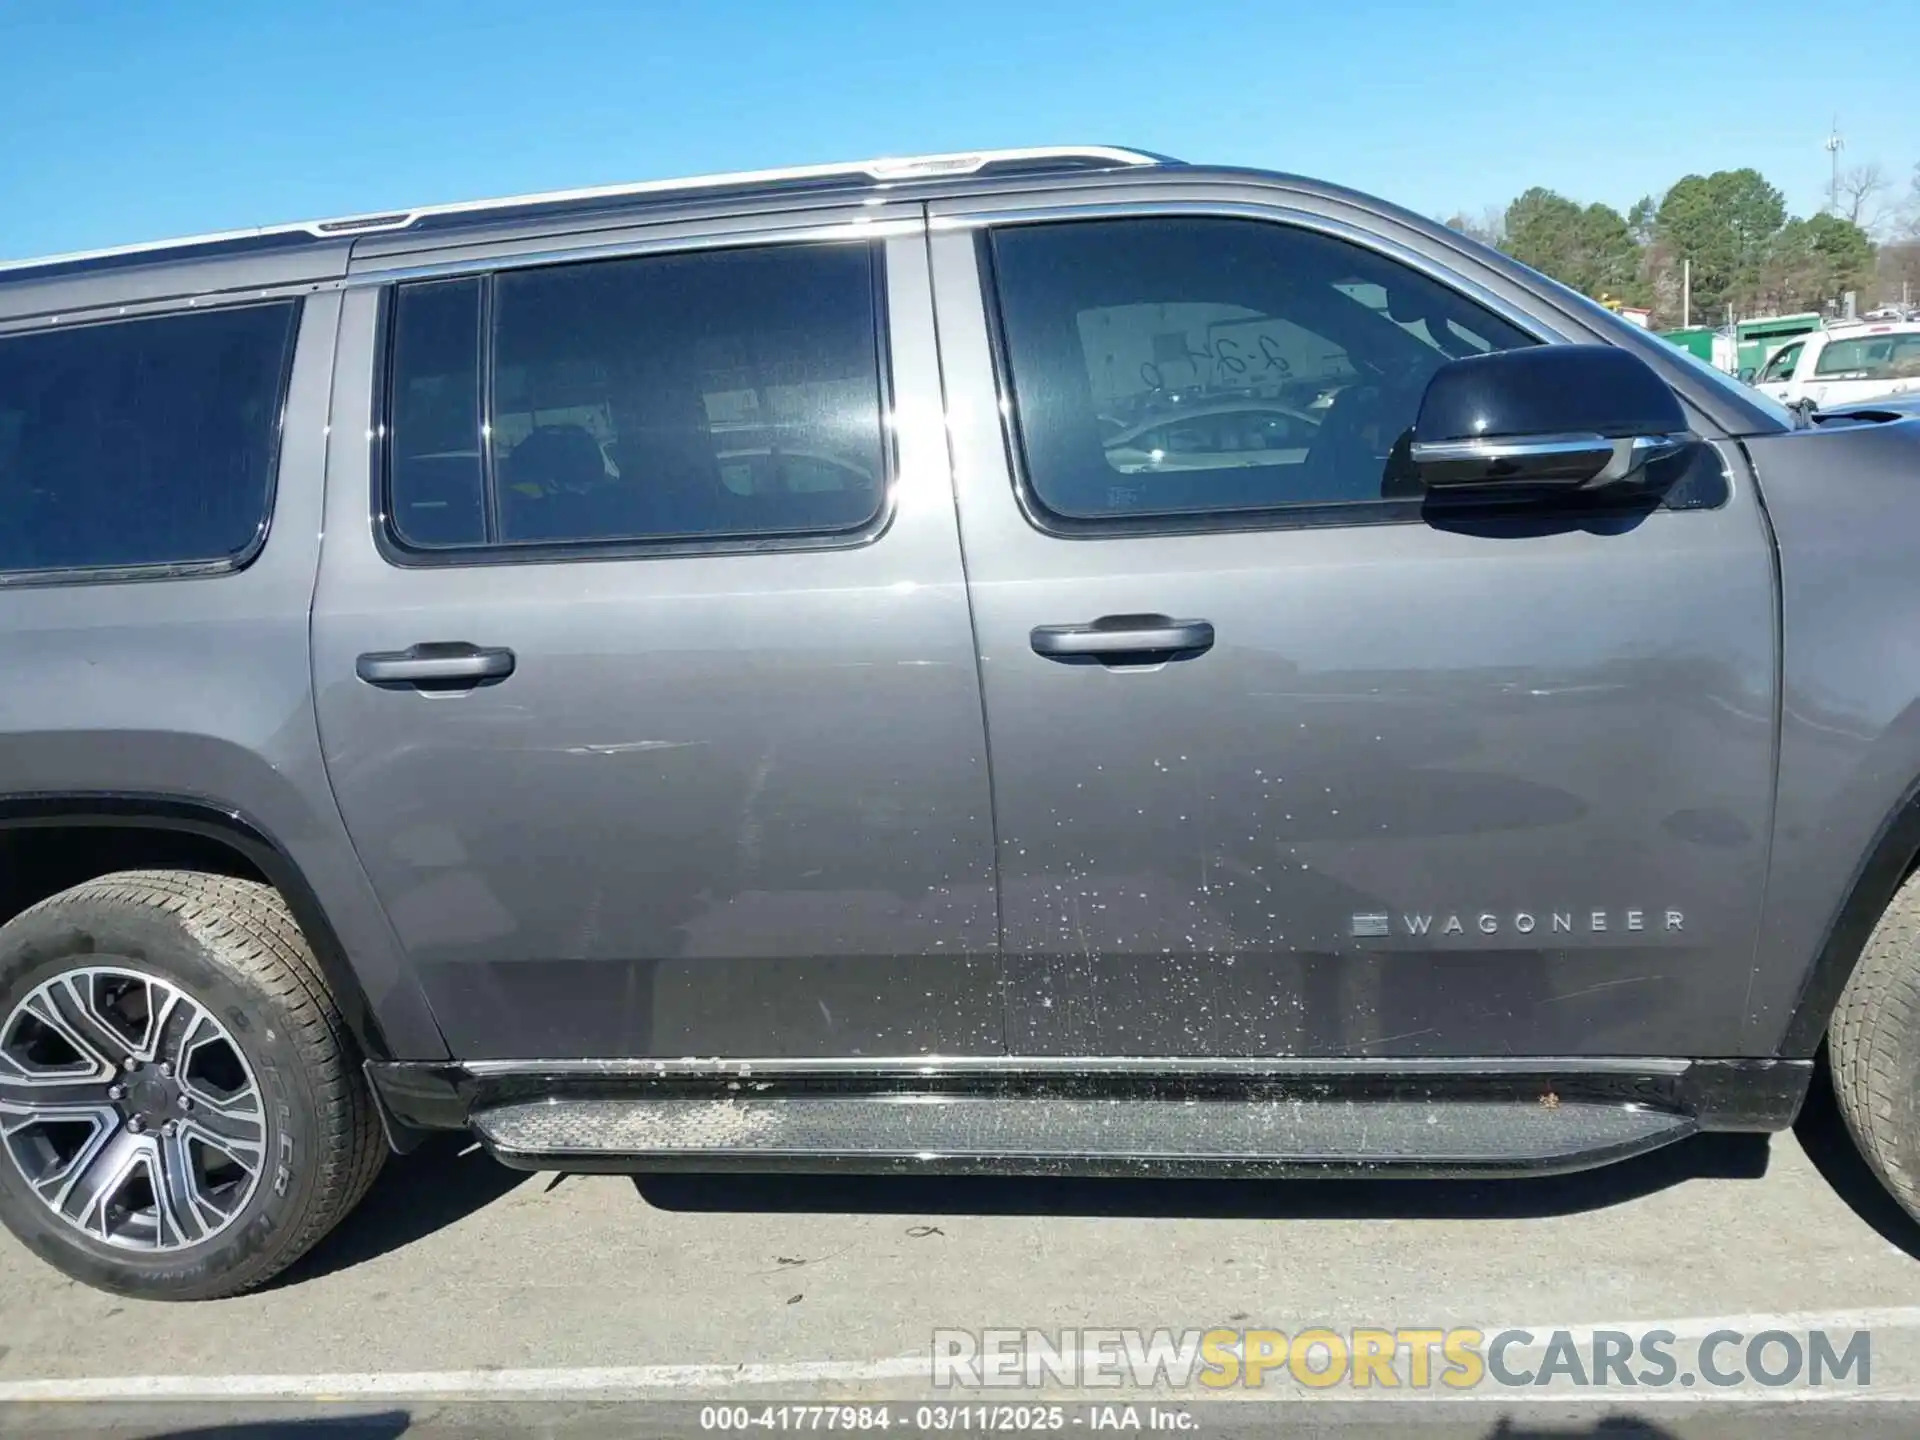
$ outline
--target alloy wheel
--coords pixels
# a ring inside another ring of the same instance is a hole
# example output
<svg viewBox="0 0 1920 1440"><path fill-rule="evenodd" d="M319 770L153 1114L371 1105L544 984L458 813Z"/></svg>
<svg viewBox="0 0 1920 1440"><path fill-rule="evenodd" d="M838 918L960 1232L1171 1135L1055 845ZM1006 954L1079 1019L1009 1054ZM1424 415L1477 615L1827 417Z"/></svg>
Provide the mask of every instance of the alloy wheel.
<svg viewBox="0 0 1920 1440"><path fill-rule="evenodd" d="M69 970L39 985L17 1004L0 1027L0 1145L38 1199L62 1220L97 1242L134 1250L168 1253L204 1243L227 1229L243 1213L259 1182L266 1151L265 1109L261 1090L243 1051L210 1011L175 983L122 964Z"/></svg>

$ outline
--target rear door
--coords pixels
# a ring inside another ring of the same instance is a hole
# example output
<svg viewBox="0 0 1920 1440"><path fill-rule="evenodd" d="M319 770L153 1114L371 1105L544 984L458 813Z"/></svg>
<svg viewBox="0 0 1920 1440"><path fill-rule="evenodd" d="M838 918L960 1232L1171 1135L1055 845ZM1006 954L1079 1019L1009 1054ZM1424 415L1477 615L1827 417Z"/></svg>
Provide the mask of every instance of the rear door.
<svg viewBox="0 0 1920 1440"><path fill-rule="evenodd" d="M347 825L456 1054L470 1059L971 1053L1002 1048L989 801L979 692L939 413L922 226L918 214L814 212L803 229L762 221L594 234L592 257L568 255L568 239L535 238L462 253L421 280L360 273L348 299L337 379L327 533L314 616L315 688L327 761Z"/></svg>
<svg viewBox="0 0 1920 1440"><path fill-rule="evenodd" d="M1498 275L1479 283L1414 250L1420 238L1362 213L1252 210L1240 197L1102 206L1081 195L1070 213L935 206L935 283L994 769L1012 1048L1025 1053L1126 1056L1446 1056L1738 1053L1765 868L1773 755L1774 615L1770 552L1756 498L1731 450L1706 448L1659 508L1451 515L1431 509L1389 461L1433 372L1451 358L1558 337Z"/></svg>

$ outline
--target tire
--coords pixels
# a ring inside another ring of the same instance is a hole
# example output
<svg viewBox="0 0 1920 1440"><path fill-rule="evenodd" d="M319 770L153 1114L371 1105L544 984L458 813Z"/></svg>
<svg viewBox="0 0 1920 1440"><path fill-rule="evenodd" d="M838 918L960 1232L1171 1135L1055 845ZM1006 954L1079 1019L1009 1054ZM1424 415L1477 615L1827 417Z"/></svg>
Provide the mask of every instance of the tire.
<svg viewBox="0 0 1920 1440"><path fill-rule="evenodd" d="M1920 1220L1920 877L1919 873L1904 882L1874 928L1838 1004L1829 1032L1829 1057L1836 1100L1856 1146L1881 1183L1909 1214Z"/></svg>
<svg viewBox="0 0 1920 1440"><path fill-rule="evenodd" d="M32 1251L75 1280L118 1294L156 1300L198 1300L233 1295L263 1284L305 1253L359 1202L382 1166L387 1148L357 1047L299 928L277 891L263 884L213 874L158 870L111 873L44 900L0 928L0 1219Z"/></svg>

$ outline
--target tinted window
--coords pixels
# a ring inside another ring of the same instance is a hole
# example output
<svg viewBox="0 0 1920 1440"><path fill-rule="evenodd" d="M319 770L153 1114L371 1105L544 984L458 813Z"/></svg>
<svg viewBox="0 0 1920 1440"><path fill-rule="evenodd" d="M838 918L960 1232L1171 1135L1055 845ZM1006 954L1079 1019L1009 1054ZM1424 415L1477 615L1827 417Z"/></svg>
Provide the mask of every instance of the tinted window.
<svg viewBox="0 0 1920 1440"><path fill-rule="evenodd" d="M1527 336L1444 287L1363 249L1320 235L1262 222L1198 218L1166 218L1009 227L990 240L1005 344L1030 484L1040 504L1062 517L1085 519L1238 511L1398 498L1387 461L1411 423L1428 378L1450 359L1531 343Z"/></svg>
<svg viewBox="0 0 1920 1440"><path fill-rule="evenodd" d="M0 338L0 570L15 572L173 565L234 560L255 547L268 515L281 403L298 306L291 302L147 318Z"/></svg>
<svg viewBox="0 0 1920 1440"><path fill-rule="evenodd" d="M392 379L391 519L398 538L420 547L720 538L839 533L860 529L878 515L885 490L873 256L867 247L830 246L655 257L503 273L486 279L403 288L397 301Z"/></svg>
<svg viewBox="0 0 1920 1440"><path fill-rule="evenodd" d="M1833 340L1819 353L1814 373L1823 377L1858 380L1885 380L1920 378L1920 333L1875 335Z"/></svg>
<svg viewBox="0 0 1920 1440"><path fill-rule="evenodd" d="M393 504L391 522L396 534L408 544L424 548L482 544L488 538L481 455L480 324L481 281L469 279L402 287L395 301L390 444Z"/></svg>

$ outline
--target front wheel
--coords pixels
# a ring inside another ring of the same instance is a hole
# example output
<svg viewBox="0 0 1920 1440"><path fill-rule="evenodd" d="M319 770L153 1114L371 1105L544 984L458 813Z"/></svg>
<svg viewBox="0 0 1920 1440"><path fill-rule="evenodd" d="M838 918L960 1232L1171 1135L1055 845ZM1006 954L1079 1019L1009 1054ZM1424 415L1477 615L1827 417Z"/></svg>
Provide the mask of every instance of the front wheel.
<svg viewBox="0 0 1920 1440"><path fill-rule="evenodd" d="M353 1041L304 938L277 891L256 882L192 872L142 871L102 876L42 902L0 928L0 1207L0 1218L34 1252L73 1278L116 1293L152 1299L212 1299L258 1286L303 1254L359 1201L379 1170L386 1149Z"/></svg>
<svg viewBox="0 0 1920 1440"><path fill-rule="evenodd" d="M1839 1002L1829 1032L1829 1054L1836 1100L1857 1148L1886 1189L1912 1215L1920 1220L1920 874L1907 879L1875 926Z"/></svg>

